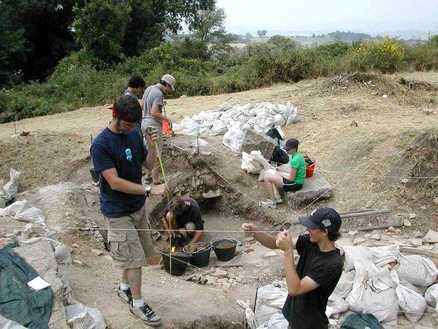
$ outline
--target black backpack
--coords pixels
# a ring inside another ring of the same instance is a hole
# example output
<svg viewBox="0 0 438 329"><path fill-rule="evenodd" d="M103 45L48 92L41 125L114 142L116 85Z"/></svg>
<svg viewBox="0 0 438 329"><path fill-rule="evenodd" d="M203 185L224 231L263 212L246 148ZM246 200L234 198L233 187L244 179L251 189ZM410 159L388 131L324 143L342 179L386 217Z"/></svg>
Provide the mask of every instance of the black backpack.
<svg viewBox="0 0 438 329"><path fill-rule="evenodd" d="M284 150L279 146L275 146L274 150L271 157L270 161L280 164L287 164L289 161L289 156L285 150Z"/></svg>

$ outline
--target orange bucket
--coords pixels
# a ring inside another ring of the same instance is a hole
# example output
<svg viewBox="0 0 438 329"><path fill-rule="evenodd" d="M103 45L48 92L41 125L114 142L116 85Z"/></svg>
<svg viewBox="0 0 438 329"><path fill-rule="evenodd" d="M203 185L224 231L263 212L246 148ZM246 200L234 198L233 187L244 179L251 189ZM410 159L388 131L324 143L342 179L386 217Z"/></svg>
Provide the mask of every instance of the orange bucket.
<svg viewBox="0 0 438 329"><path fill-rule="evenodd" d="M162 133L167 136L172 136L175 134L170 126L169 122L170 121L164 120L162 122Z"/></svg>
<svg viewBox="0 0 438 329"><path fill-rule="evenodd" d="M311 163L313 164L308 164L306 167L306 177L308 178L313 176L315 168L315 163Z"/></svg>

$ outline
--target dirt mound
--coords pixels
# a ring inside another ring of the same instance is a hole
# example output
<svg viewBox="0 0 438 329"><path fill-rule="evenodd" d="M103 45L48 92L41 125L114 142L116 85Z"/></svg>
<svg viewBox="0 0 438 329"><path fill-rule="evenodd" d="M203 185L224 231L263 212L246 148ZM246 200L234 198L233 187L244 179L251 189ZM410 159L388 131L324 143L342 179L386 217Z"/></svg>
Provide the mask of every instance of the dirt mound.
<svg viewBox="0 0 438 329"><path fill-rule="evenodd" d="M2 160L0 163L0 178L9 178L9 169L14 168L22 172L20 179L20 190L24 190L28 189L57 183L66 180L71 173L77 166L85 161L89 155L89 143L82 137L77 134L65 134L42 132L32 132L26 135L18 135L0 142L0 154L2 154Z"/></svg>
<svg viewBox="0 0 438 329"><path fill-rule="evenodd" d="M434 129L423 133L417 136L408 146L403 157L402 161L406 161L410 165L409 176L413 178L407 183L410 191L432 200L438 198L438 129Z"/></svg>
<svg viewBox="0 0 438 329"><path fill-rule="evenodd" d="M322 84L320 92L324 95L335 95L353 89L366 89L370 90L372 94L381 96L386 95L398 95L405 94L408 90L406 87L380 74L374 73L368 73L357 72L353 73L342 73L326 80Z"/></svg>

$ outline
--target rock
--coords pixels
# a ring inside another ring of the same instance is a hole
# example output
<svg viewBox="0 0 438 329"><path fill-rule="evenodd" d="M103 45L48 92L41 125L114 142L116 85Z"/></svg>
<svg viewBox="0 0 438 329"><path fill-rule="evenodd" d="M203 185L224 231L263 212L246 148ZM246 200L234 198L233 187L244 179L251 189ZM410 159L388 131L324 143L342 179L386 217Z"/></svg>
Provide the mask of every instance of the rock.
<svg viewBox="0 0 438 329"><path fill-rule="evenodd" d="M410 244L413 246L416 246L417 247L422 245L423 243L421 239L409 239L408 242Z"/></svg>
<svg viewBox="0 0 438 329"><path fill-rule="evenodd" d="M79 245L75 243L73 243L72 246L74 248L79 248Z"/></svg>
<svg viewBox="0 0 438 329"><path fill-rule="evenodd" d="M354 239L353 243L354 245L358 245L366 242L368 240L364 238L357 238L355 239Z"/></svg>
<svg viewBox="0 0 438 329"><path fill-rule="evenodd" d="M74 259L73 262L73 264L76 264L80 266L83 266L84 264L82 261Z"/></svg>
<svg viewBox="0 0 438 329"><path fill-rule="evenodd" d="M387 98L389 97L385 94L381 97L386 98Z"/></svg>
<svg viewBox="0 0 438 329"><path fill-rule="evenodd" d="M433 199L433 203L436 205L438 205L438 197Z"/></svg>
<svg viewBox="0 0 438 329"><path fill-rule="evenodd" d="M386 231L390 233L395 233L396 231L396 229L392 226L390 226Z"/></svg>
<svg viewBox="0 0 438 329"><path fill-rule="evenodd" d="M350 231L349 230L348 235L353 237L357 235L358 233L358 231Z"/></svg>
<svg viewBox="0 0 438 329"><path fill-rule="evenodd" d="M224 278L228 277L228 272L225 271L220 269L215 269L217 270L213 273L211 274L217 278ZM219 280L218 281L219 283Z"/></svg>
<svg viewBox="0 0 438 329"><path fill-rule="evenodd" d="M371 239L379 241L377 240L381 240L382 236L381 237L381 233L375 233L371 235Z"/></svg>
<svg viewBox="0 0 438 329"><path fill-rule="evenodd" d="M278 254L277 255L276 251L270 251L266 253L262 256L265 258L268 258L277 256Z"/></svg>
<svg viewBox="0 0 438 329"><path fill-rule="evenodd" d="M415 213L411 213L410 215L409 213L409 219L411 220L416 218L417 217Z"/></svg>
<svg viewBox="0 0 438 329"><path fill-rule="evenodd" d="M415 239L416 238L422 238L423 236L423 235L420 231L416 231L413 233Z"/></svg>
<svg viewBox="0 0 438 329"><path fill-rule="evenodd" d="M304 185L302 189L298 191L285 193L285 197L287 201L290 208L295 209L299 207L304 204L316 201L316 200L327 199L331 197L333 193L332 187L327 181L319 172L315 172L313 176L305 179Z"/></svg>
<svg viewBox="0 0 438 329"><path fill-rule="evenodd" d="M404 179L401 179L401 181L403 184L407 184L409 181L410 180L406 178L402 178Z"/></svg>
<svg viewBox="0 0 438 329"><path fill-rule="evenodd" d="M437 232L433 230L429 230L425 236L424 235L423 242L430 243L438 243L438 232Z"/></svg>
<svg viewBox="0 0 438 329"><path fill-rule="evenodd" d="M103 255L103 251L101 250L95 249L90 250L93 251L91 252L97 256L99 256Z"/></svg>
<svg viewBox="0 0 438 329"><path fill-rule="evenodd" d="M403 226L407 227L411 227L412 226L411 222L407 219L406 218L403 222Z"/></svg>
<svg viewBox="0 0 438 329"><path fill-rule="evenodd" d="M241 151L250 154L252 151L257 150L261 152L264 158L269 160L272 156L276 144L275 140L267 136L259 134L252 130L248 129L243 139Z"/></svg>

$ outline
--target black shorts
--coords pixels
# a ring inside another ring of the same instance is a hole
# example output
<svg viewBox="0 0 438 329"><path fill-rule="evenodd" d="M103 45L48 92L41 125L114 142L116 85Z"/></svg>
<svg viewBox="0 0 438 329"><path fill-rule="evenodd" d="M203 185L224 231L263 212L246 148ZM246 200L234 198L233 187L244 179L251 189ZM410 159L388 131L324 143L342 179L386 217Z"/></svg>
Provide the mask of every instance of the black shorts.
<svg viewBox="0 0 438 329"><path fill-rule="evenodd" d="M294 192L299 190L302 189L303 185L301 184L297 184L292 181L288 180L287 179L283 177L283 191L286 192Z"/></svg>

